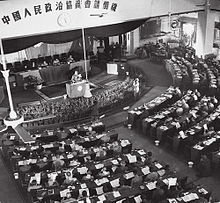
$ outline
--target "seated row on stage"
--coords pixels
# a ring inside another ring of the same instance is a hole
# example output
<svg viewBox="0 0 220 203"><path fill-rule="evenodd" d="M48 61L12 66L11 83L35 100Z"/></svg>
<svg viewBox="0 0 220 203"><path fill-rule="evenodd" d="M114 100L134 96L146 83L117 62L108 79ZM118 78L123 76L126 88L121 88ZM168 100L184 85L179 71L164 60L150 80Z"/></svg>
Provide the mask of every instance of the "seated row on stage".
<svg viewBox="0 0 220 203"><path fill-rule="evenodd" d="M28 202L33 203L47 202L60 203L74 202L78 203L82 202L102 202L106 203L111 202L131 202L138 203L151 201L152 202L189 202L193 201L204 202L209 202L210 194L205 188L197 186L188 182L187 177L177 177L168 164L153 159L152 153L141 149L132 149L132 143L128 140L118 138L118 133L113 130L106 132L105 127L102 123L98 122L89 125L73 126L51 130L45 130L41 132L32 132L31 134L35 141L34 143L25 144L20 141L16 134L11 133L3 135L2 148L3 155L12 170L15 180L28 197Z"/></svg>
<svg viewBox="0 0 220 203"><path fill-rule="evenodd" d="M7 69L14 73L36 69L38 67L57 66L57 65L74 63L83 59L83 54L81 53L77 53L73 51L73 52L58 54L56 54L52 56L47 56L43 57L41 56L37 58L33 58L29 60L17 61L16 61L13 63L7 63ZM89 53L88 56L89 59L90 57L95 55L93 53ZM0 65L0 70L1 68L1 63Z"/></svg>
<svg viewBox="0 0 220 203"><path fill-rule="evenodd" d="M32 83L30 82L28 77L38 78L42 80L43 80L46 85L50 85L65 82L69 80L72 72L79 71L83 74L84 72L85 74L85 61L83 60L67 64L58 64L54 66L50 66L44 67L42 66L37 69L33 70L16 73L15 74L15 78L17 86L24 86L25 83ZM87 71L91 71L90 61L86 59Z"/></svg>
<svg viewBox="0 0 220 203"><path fill-rule="evenodd" d="M203 62L196 64L192 64L184 59L182 58L177 58L168 68L174 80L175 85L179 85L182 87L169 87L165 93L151 101L139 107L128 112L128 122L129 126L141 130L145 135L150 137L162 144L165 143L169 144L175 152L184 154L187 159L193 161L201 174L205 176L211 175L211 171L220 167L220 158L219 154L220 148L220 130L219 126L220 122L220 115L219 88L220 84L217 79L220 74L220 65L213 62L208 62L210 66ZM175 83L175 77L180 75L182 77L182 70L187 70L189 77L191 74L191 85L185 85L184 82L180 83ZM200 166L204 159L204 155L206 158L206 163L203 168ZM182 68L182 66L187 66L187 68Z"/></svg>

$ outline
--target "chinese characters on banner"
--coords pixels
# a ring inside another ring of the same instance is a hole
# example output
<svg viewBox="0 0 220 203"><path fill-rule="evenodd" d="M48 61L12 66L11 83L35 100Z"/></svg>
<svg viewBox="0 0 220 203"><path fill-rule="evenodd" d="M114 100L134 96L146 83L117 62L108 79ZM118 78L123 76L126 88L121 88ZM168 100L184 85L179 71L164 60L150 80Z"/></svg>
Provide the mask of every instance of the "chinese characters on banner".
<svg viewBox="0 0 220 203"><path fill-rule="evenodd" d="M92 4L92 0L83 0L85 1L79 0L67 0L65 1L56 1L52 4L53 3L47 3L40 5L34 5L33 8L25 8L21 11L17 10L7 15L2 16L1 19L2 23L6 24L10 24L10 23L19 21L23 19L28 18L32 16L40 15L44 13L54 12L55 11L68 10L85 8L89 8L100 9L109 10L115 12L117 8L118 4L113 2L112 4L110 1L105 1L105 0L101 2L100 0L94 0Z"/></svg>

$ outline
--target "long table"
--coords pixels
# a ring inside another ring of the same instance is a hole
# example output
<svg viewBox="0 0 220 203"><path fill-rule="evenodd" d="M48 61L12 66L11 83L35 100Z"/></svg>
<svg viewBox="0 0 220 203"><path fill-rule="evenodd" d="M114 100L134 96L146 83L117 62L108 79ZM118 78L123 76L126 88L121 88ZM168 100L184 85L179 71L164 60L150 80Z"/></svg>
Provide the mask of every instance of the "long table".
<svg viewBox="0 0 220 203"><path fill-rule="evenodd" d="M35 70L31 70L23 72L15 73L16 82L18 86L23 86L24 84L24 79L30 75L38 78L42 78L45 81L46 85L56 84L59 83L63 82L68 81L70 77L69 72L71 70L78 67L81 67L81 71L84 72L85 72L85 63L83 59L82 61L80 61L68 64L62 64L58 66L49 66L40 68ZM89 60L86 60L87 67L87 71L90 71L91 69Z"/></svg>

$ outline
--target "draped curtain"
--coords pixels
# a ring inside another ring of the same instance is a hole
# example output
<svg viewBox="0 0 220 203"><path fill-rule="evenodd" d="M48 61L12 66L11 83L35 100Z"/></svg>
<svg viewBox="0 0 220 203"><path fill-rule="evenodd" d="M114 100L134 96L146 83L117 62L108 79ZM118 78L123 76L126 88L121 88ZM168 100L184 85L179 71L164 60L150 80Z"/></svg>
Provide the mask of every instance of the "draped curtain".
<svg viewBox="0 0 220 203"><path fill-rule="evenodd" d="M6 53L10 53L26 49L40 42L43 42L49 44L65 43L68 42L81 38L82 34L81 29L77 30L73 30L64 32L53 33L34 36L23 37L10 39L3 39L3 45L5 52ZM96 27L89 28L85 29L85 35L87 36L104 37L114 36L122 34L130 31L135 29L145 22L148 19L140 19L142 20L130 21L132 22L127 22L111 25Z"/></svg>
<svg viewBox="0 0 220 203"><path fill-rule="evenodd" d="M7 63L11 63L15 61L21 61L27 59L27 56L25 51L23 49L22 51L14 52L16 53L5 54L6 62ZM1 60L1 56L0 59L0 63L2 63Z"/></svg>
<svg viewBox="0 0 220 203"><path fill-rule="evenodd" d="M71 48L72 42L67 42L69 43L57 44L50 44L42 43L41 45L37 46L35 46L25 49L25 52L27 56L27 59L30 60L31 58L35 58L49 56L51 55L52 56L56 54L66 53L69 52L70 48Z"/></svg>

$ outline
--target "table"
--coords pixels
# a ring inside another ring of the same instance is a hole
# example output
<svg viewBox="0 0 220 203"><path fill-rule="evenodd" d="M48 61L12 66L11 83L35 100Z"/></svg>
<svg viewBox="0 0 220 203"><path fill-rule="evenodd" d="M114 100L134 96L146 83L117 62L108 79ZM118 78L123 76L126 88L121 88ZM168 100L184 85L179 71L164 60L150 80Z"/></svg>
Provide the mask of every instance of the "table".
<svg viewBox="0 0 220 203"><path fill-rule="evenodd" d="M77 62L76 62L68 64L63 64L56 66L52 66L42 67L38 69L34 70L25 71L23 72L15 73L15 79L18 86L23 86L24 82L24 79L30 75L38 78L42 78L45 81L46 85L56 84L59 83L64 82L69 80L70 74L69 76L69 71L77 67L82 67L82 71L85 72L85 65L84 61L79 61ZM87 71L90 71L91 69L89 60L86 60L87 66Z"/></svg>
<svg viewBox="0 0 220 203"><path fill-rule="evenodd" d="M70 80L69 79L69 73L70 65L68 64L61 64L63 65L55 66L49 66L45 68L42 68L39 70L41 78L45 81L47 85L55 84L58 83L66 81Z"/></svg>
<svg viewBox="0 0 220 203"><path fill-rule="evenodd" d="M70 63L70 67L69 70L71 70L77 67L82 67L83 72L85 72L85 64L84 60L80 60L82 61L73 62L75 63ZM86 60L87 67L87 71L90 71L91 69L90 64L90 60Z"/></svg>
<svg viewBox="0 0 220 203"><path fill-rule="evenodd" d="M69 98L76 98L84 96L86 86L86 82L84 79L83 81L75 83L70 83L72 82L66 83L66 91Z"/></svg>

